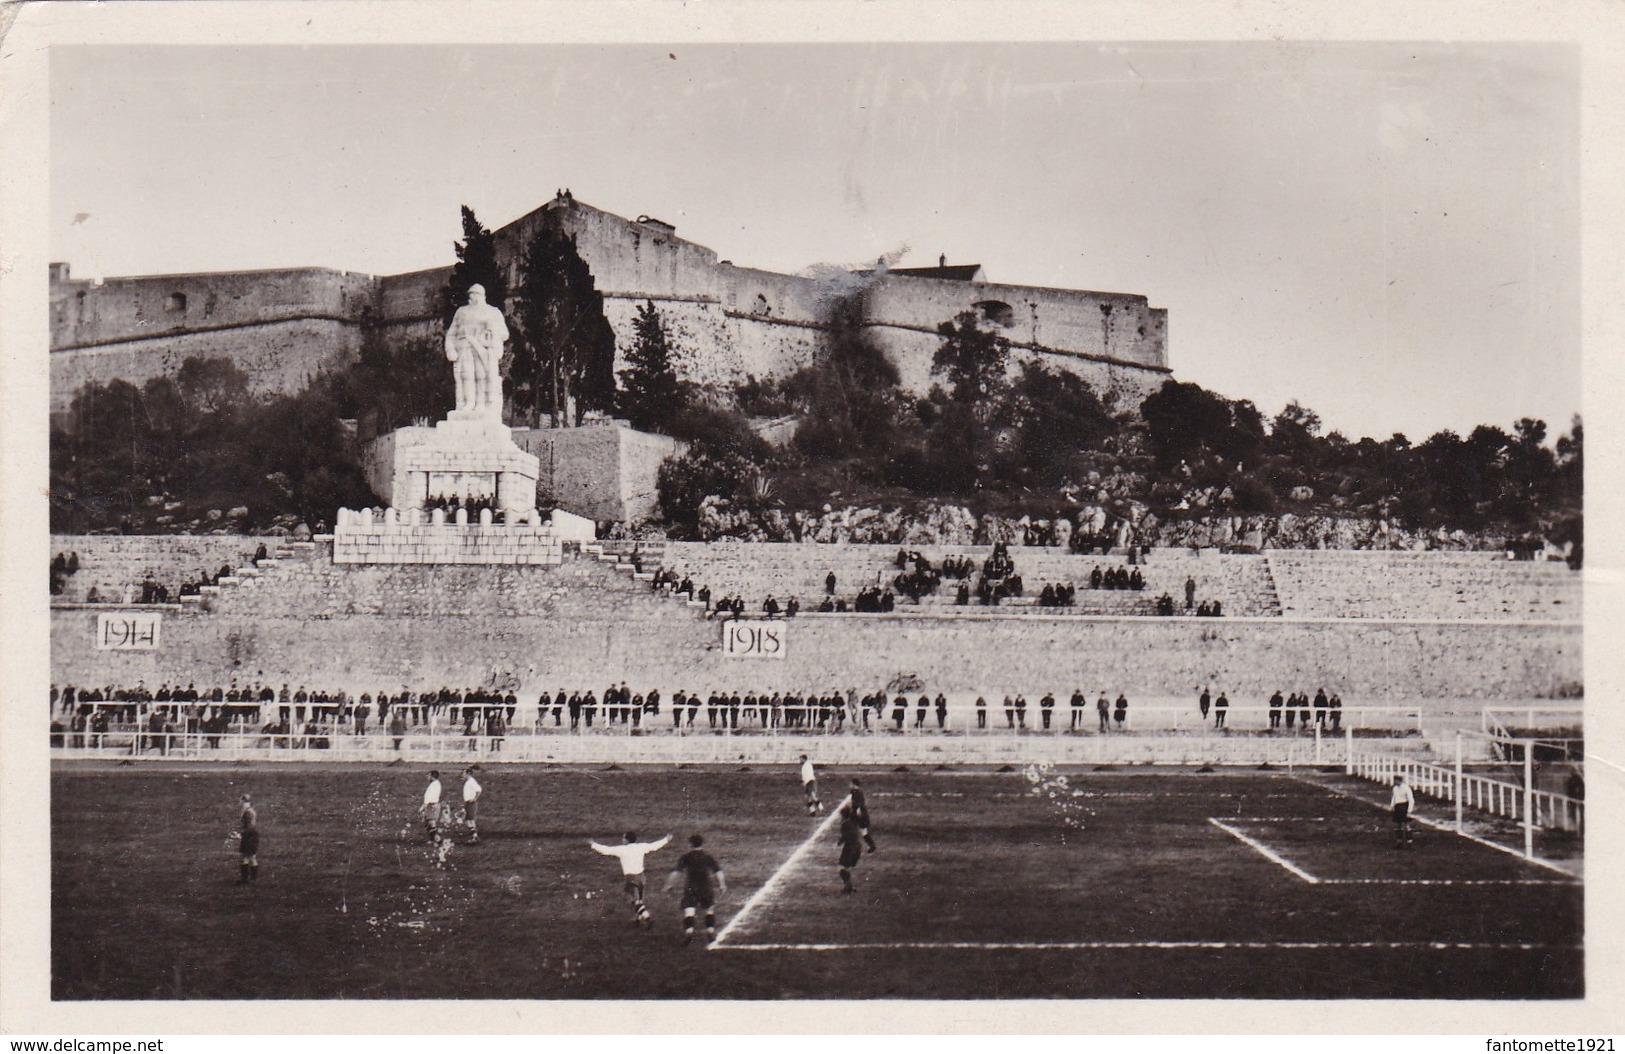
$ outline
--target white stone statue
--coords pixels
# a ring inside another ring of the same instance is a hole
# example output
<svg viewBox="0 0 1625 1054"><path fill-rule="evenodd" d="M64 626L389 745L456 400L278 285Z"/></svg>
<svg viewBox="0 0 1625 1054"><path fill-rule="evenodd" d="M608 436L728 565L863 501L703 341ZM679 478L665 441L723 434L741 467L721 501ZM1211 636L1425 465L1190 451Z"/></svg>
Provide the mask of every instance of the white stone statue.
<svg viewBox="0 0 1625 1054"><path fill-rule="evenodd" d="M502 415L502 396L499 364L503 346L510 335L502 313L497 307L486 303L484 286L476 284L469 288L468 303L458 309L445 334L446 357L453 363L456 385L456 411L473 412L500 420Z"/></svg>

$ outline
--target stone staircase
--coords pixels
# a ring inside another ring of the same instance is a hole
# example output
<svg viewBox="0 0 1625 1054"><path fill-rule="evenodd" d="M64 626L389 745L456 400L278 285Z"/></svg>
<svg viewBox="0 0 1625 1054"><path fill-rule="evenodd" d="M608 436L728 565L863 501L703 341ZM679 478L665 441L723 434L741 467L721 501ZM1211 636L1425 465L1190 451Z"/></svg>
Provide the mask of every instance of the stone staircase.
<svg viewBox="0 0 1625 1054"><path fill-rule="evenodd" d="M1580 621L1582 612L1582 578L1559 562L1509 562L1502 553L1466 552L1406 552L1339 550L1272 550L1265 558L1279 589L1283 612L1290 617L1353 618L1466 619L1493 621Z"/></svg>
<svg viewBox="0 0 1625 1054"><path fill-rule="evenodd" d="M178 600L183 609L210 610L210 601L215 600L248 584L288 574L292 567L301 563L309 563L318 548L314 541L283 541L273 549L268 549L268 556L257 563L251 560L236 569L233 575L220 577L216 584L201 586L198 593L181 596Z"/></svg>

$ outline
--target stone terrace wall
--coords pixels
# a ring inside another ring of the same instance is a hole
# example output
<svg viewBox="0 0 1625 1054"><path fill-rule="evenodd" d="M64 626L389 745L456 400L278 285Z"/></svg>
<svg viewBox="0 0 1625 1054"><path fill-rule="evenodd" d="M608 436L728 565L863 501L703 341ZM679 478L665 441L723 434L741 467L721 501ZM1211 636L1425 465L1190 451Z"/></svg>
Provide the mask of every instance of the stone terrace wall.
<svg viewBox="0 0 1625 1054"><path fill-rule="evenodd" d="M236 567L246 564L261 543L274 552L282 538L235 535L132 536L52 535L50 541L52 558L58 553L78 552L80 571L67 579L67 590L59 599L65 601L82 601L93 585L104 600L120 598L126 585L138 585L149 576L173 590L183 581L205 571L214 574L224 563Z"/></svg>
<svg viewBox="0 0 1625 1054"><path fill-rule="evenodd" d="M1219 600L1229 616L1268 616L1278 612L1263 556L1159 551L1141 569L1147 587L1140 591L1086 589L1091 569L1123 566L1123 559L1078 555L1059 548L1011 547L1010 554L1023 580L1025 596L1000 605L1006 611L1032 604L1046 583L1078 585L1075 613L1153 615L1155 596L1165 591L1183 605L1183 584L1189 578L1196 580L1198 601ZM863 587L890 583L899 571L894 561L898 546L785 543L666 542L663 563L711 588L713 595L740 594L754 613L769 593L782 604L793 595L806 609L817 605L824 596L826 574L836 573L837 594L850 602ZM990 546L908 545L936 564L951 556L969 556L979 565L992 553ZM950 605L958 582L946 580L935 595L924 599L927 606ZM907 612L915 605L899 596L898 607Z"/></svg>
<svg viewBox="0 0 1625 1054"><path fill-rule="evenodd" d="M313 559L284 566L208 601L209 610L165 615L162 651L150 653L95 652L93 611L52 611L52 672L58 683L267 680L363 689L511 683L532 698L541 689L601 687L612 679L665 691L870 689L910 675L947 694L957 709L979 693L1025 692L1031 702L1045 690L1126 691L1130 698L1185 697L1201 682L1226 689L1239 706L1281 688L1337 690L1349 705L1427 699L1523 700L1557 695L1581 679L1581 633L1578 625L1256 620L810 616L789 623L785 660L732 660L720 654L720 625L591 559L570 559L553 569L458 567L334 567L323 545Z"/></svg>
<svg viewBox="0 0 1625 1054"><path fill-rule="evenodd" d="M536 456L540 465L538 488L566 510L592 519L620 521L647 517L654 509L655 480L659 463L682 445L668 437L638 432L618 425L604 424L568 429L515 429L513 438L523 450Z"/></svg>
<svg viewBox="0 0 1625 1054"><path fill-rule="evenodd" d="M1503 553L1447 552L1416 553L1373 551L1307 551L1275 550L1268 557L1285 614L1303 617L1344 618L1401 617L1578 621L1583 615L1582 577L1559 562L1508 561Z"/></svg>

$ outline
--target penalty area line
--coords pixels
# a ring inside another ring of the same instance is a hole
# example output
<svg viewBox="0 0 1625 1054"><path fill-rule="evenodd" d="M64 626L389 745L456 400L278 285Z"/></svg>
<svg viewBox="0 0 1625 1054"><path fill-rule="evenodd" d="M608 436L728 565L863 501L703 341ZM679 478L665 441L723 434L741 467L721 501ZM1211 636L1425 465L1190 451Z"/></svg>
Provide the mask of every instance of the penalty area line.
<svg viewBox="0 0 1625 1054"><path fill-rule="evenodd" d="M732 931L780 885L799 860L824 837L840 815L837 806L791 854L768 879L742 906L717 935L708 947L714 949L725 947L724 943Z"/></svg>
<svg viewBox="0 0 1625 1054"><path fill-rule="evenodd" d="M1216 818L1209 817L1209 822L1223 830L1274 863L1310 884L1320 884L1322 880L1302 869L1261 843Z"/></svg>
<svg viewBox="0 0 1625 1054"><path fill-rule="evenodd" d="M1411 822L1477 843L1573 879L1580 878L1574 872L1559 864L1539 857L1526 857L1521 850L1455 828L1454 824L1441 822L1419 815L1413 811L1410 815ZM1388 810L1381 804L1337 788L1296 777L1302 782L1336 796L1365 804L1384 812Z"/></svg>
<svg viewBox="0 0 1625 1054"><path fill-rule="evenodd" d="M1393 941L1248 941L1191 940L1187 941L1083 941L1023 942L919 941L828 943L765 943L731 944L718 949L728 951L883 951L887 950L1056 951L1177 950L1258 950L1511 951L1580 950L1580 945L1507 942Z"/></svg>

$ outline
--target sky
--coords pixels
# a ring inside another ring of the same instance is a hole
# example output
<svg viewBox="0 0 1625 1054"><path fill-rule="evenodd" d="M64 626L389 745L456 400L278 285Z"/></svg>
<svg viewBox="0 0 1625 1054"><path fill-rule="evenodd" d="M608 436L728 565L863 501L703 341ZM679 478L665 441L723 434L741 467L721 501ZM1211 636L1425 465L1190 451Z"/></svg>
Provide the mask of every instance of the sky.
<svg viewBox="0 0 1625 1054"><path fill-rule="evenodd" d="M1295 398L1348 436L1426 435L1540 416L1560 433L1580 407L1580 74L1578 49L1562 44L1236 43L1076 43L415 46L58 47L51 52L50 253L81 277L313 266L388 275L450 263L464 203L490 228L507 224L569 186L578 200L627 217L652 214L737 264L792 273L827 264L862 266L901 250L901 265L980 262L991 281L1140 294L1169 312L1168 361L1176 376L1255 403L1269 416Z"/></svg>

